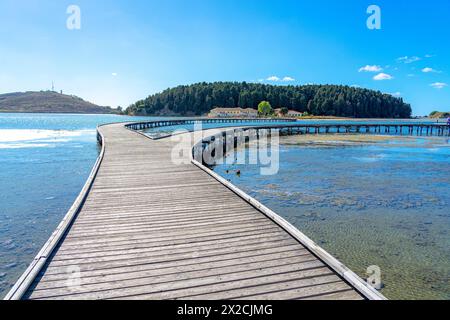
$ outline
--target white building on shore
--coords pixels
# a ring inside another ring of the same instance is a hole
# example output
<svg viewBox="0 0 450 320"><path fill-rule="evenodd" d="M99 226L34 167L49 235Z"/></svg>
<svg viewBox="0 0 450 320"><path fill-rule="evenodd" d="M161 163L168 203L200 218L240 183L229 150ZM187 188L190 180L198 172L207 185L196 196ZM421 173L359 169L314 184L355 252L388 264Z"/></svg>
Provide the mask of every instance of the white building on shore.
<svg viewBox="0 0 450 320"><path fill-rule="evenodd" d="M294 117L292 118L301 117L305 115L301 112L300 112L293 110L288 110L287 114L283 115L282 113L282 109L280 108L278 108L274 110L276 115L279 117Z"/></svg>
<svg viewBox="0 0 450 320"><path fill-rule="evenodd" d="M250 108L242 109L244 108L216 108L212 110L211 110L208 116L212 118L257 118L258 116L258 111L254 109Z"/></svg>

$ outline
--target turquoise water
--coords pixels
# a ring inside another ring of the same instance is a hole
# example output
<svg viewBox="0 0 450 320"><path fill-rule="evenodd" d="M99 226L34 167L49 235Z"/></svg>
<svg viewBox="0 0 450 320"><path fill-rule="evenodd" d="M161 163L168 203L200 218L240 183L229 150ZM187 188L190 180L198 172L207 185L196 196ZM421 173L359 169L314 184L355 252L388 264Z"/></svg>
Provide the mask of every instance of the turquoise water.
<svg viewBox="0 0 450 320"><path fill-rule="evenodd" d="M96 125L104 123L126 121L140 119L113 115L64 115L32 114L0 114L0 297L2 297L26 268L61 220L77 196L85 182L98 155L99 151L96 141Z"/></svg>
<svg viewBox="0 0 450 320"><path fill-rule="evenodd" d="M261 177L258 165L218 165L214 170L282 216L365 279L367 267L377 264L382 270L383 293L390 299L450 299L450 145L449 138L416 137L348 136L349 142L335 136L310 136L281 138L280 151L280 169L277 175ZM247 154L250 148L256 148L253 144L238 152Z"/></svg>

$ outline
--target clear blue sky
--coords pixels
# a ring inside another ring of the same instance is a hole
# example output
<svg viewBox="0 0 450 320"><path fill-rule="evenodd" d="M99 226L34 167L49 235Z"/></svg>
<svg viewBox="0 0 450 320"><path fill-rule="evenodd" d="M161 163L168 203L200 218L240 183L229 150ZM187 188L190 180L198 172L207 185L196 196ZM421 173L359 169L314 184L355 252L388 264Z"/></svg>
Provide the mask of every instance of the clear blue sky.
<svg viewBox="0 0 450 320"><path fill-rule="evenodd" d="M250 0L163 0L157 1L93 0L0 0L0 92L50 89L53 79L57 90L78 95L97 104L125 107L136 100L169 87L203 81L250 81L279 84L299 84L312 83L357 85L401 96L412 105L415 115L426 114L435 109L450 111L450 2L445 0L409 1L395 0L354 0L338 1L314 0L272 1ZM367 7L375 3L381 8L382 30L370 30L366 27ZM81 8L81 30L68 30L66 9L73 3ZM296 81L269 81L272 76L282 79L288 76ZM371 71L359 71L367 65Z"/></svg>

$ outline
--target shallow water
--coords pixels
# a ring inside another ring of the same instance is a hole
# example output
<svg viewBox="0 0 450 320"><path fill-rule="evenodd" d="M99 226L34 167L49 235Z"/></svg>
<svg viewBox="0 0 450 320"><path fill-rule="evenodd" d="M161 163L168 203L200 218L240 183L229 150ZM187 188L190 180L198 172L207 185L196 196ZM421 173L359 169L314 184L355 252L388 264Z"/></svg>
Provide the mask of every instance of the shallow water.
<svg viewBox="0 0 450 320"><path fill-rule="evenodd" d="M0 114L0 297L2 297L23 272L64 216L81 190L99 153L99 148L96 141L96 125L104 123L127 121L139 119L112 115L1 114Z"/></svg>
<svg viewBox="0 0 450 320"><path fill-rule="evenodd" d="M280 154L280 169L277 175L261 176L258 165L217 165L214 170L281 215L362 277L366 279L366 268L377 264L382 270L383 294L392 299L450 299L450 145L448 139L436 138L361 136L312 136L281 137Z"/></svg>

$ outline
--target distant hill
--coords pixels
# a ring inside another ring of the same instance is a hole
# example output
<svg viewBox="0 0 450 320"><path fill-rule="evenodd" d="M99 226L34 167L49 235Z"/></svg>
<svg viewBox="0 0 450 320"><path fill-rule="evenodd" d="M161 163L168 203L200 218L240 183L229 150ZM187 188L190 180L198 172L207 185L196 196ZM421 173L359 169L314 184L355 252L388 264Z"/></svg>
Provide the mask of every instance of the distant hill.
<svg viewBox="0 0 450 320"><path fill-rule="evenodd" d="M430 115L429 117L435 119L439 119L446 118L450 117L450 112L445 112L433 111Z"/></svg>
<svg viewBox="0 0 450 320"><path fill-rule="evenodd" d="M358 118L410 118L412 110L410 105L406 103L400 98L374 90L335 85L280 86L241 82L217 82L213 83L200 83L172 88L139 101L128 107L126 111L129 115L144 115L167 116L178 115L183 116L202 115L206 114L215 107L231 107L252 108L256 109L259 103L264 100L269 102L275 108L285 108L300 112L305 112L317 116L351 117Z"/></svg>
<svg viewBox="0 0 450 320"><path fill-rule="evenodd" d="M99 106L86 101L76 96L61 94L51 91L42 91L38 92L21 92L2 94L0 96L0 112L23 113L64 113L87 114L102 114L117 113L117 110L113 110L112 108Z"/></svg>

